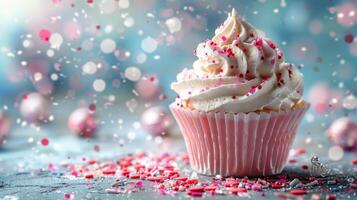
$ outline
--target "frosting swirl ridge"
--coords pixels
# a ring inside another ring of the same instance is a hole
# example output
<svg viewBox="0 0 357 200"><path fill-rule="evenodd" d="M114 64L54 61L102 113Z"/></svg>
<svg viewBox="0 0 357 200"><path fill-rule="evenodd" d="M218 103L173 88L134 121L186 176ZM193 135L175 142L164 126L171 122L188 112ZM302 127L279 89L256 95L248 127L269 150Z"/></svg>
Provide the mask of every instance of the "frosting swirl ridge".
<svg viewBox="0 0 357 200"><path fill-rule="evenodd" d="M177 77L177 82L174 82L171 87L179 95L176 100L178 105L204 111L252 112L262 110L278 110L290 108L302 100L303 86L303 78L299 71L291 64L285 62L282 53L270 39L261 37L256 29L237 15L234 8L224 23L216 29L215 35L212 39L199 44L195 52L198 58L193 64L193 69L184 69Z"/></svg>

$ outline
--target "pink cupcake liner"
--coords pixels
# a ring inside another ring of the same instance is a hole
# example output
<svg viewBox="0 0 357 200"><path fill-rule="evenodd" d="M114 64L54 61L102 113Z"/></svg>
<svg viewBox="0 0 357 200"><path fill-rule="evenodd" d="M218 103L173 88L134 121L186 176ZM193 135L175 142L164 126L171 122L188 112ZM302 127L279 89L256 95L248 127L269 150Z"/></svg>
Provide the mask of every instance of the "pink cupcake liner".
<svg viewBox="0 0 357 200"><path fill-rule="evenodd" d="M202 112L179 107L174 104L170 104L170 108L183 134L190 160L191 165L194 170L202 174L211 175L234 176L262 176L276 174L280 173L283 169L287 160L288 154L295 137L297 128L304 114L310 105L305 102L305 106L287 111L271 112L267 113L263 112L258 114L254 112L246 113L208 112Z"/></svg>

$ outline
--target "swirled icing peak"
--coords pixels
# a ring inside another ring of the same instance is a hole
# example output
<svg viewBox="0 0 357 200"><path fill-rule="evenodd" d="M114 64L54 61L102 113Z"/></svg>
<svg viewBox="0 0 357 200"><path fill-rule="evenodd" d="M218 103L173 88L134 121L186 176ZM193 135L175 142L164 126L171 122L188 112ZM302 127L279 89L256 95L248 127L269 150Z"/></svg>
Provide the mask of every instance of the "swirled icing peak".
<svg viewBox="0 0 357 200"><path fill-rule="evenodd" d="M252 26L237 15L236 11L233 9L224 23L217 28L215 32L215 36L211 39L199 44L194 54L199 58L193 64L193 69L184 69L177 77L177 82L172 84L172 89L178 93L177 104L183 106L204 111L220 110L224 111L243 112L249 112L263 110L278 110L290 108L302 100L303 86L303 81L302 76L293 65L285 62L281 51L270 39L260 36L259 32Z"/></svg>

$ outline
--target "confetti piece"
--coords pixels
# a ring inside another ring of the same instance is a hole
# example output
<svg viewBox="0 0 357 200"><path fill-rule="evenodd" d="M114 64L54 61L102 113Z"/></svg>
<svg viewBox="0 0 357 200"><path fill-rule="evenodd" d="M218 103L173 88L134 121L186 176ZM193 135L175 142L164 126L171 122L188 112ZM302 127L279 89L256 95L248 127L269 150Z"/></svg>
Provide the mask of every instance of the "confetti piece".
<svg viewBox="0 0 357 200"><path fill-rule="evenodd" d="M198 187L193 187L189 188L189 191L194 192L203 192L205 188L200 186Z"/></svg>
<svg viewBox="0 0 357 200"><path fill-rule="evenodd" d="M245 188L234 188L230 189L230 192L233 194L243 193L247 192L247 189Z"/></svg>
<svg viewBox="0 0 357 200"><path fill-rule="evenodd" d="M93 179L94 177L94 175L92 174L86 174L84 177L87 179Z"/></svg>
<svg viewBox="0 0 357 200"><path fill-rule="evenodd" d="M203 196L203 192L195 192L189 191L188 190L187 195L195 197L202 197Z"/></svg>
<svg viewBox="0 0 357 200"><path fill-rule="evenodd" d="M41 29L39 33L39 36L41 40L47 42L49 41L51 36L51 32L49 30L45 29Z"/></svg>
<svg viewBox="0 0 357 200"><path fill-rule="evenodd" d="M296 190L292 190L291 189L290 194L297 195L303 195L307 194L306 190L298 189L294 189Z"/></svg>
<svg viewBox="0 0 357 200"><path fill-rule="evenodd" d="M353 43L354 39L354 37L352 33L348 33L344 38L345 42L349 44L352 43Z"/></svg>
<svg viewBox="0 0 357 200"><path fill-rule="evenodd" d="M43 138L41 139L41 143L43 146L47 146L49 144L49 140L47 138Z"/></svg>

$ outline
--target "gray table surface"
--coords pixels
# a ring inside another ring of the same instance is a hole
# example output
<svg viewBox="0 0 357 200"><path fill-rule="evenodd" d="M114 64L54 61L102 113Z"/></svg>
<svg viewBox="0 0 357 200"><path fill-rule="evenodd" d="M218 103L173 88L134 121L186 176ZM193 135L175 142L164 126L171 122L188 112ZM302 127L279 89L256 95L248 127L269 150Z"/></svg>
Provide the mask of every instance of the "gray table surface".
<svg viewBox="0 0 357 200"><path fill-rule="evenodd" d="M21 122L14 127L10 138L0 151L0 199L64 199L64 194L69 193L73 194L76 199L167 199L171 198L180 199L187 198L186 193L180 193L174 196L163 196L147 186L145 190L129 194L109 194L104 191L115 181L113 177L96 178L89 180L81 178L71 178L63 174L66 171L50 172L47 167L50 162L60 169L62 164L69 163L83 163L82 158L95 158L99 160L112 160L124 155L140 151L149 152L178 152L185 151L184 143L177 130L174 136L163 140L163 144L157 145L155 140L139 129L135 130L137 139L129 141L127 137L128 131L133 130L132 123L128 123L121 129L116 121L111 124L109 119L102 126L97 137L89 140L82 139L72 135L65 126L58 125L66 122L62 120L58 119L51 123L39 126L21 126ZM306 154L298 157L298 163L288 164L284 169L283 174L295 175L302 178L306 178L310 176L309 172L301 169L301 164L308 164L312 155L318 155L329 167L333 173L327 179L337 176L346 181L340 184L324 186L333 190L338 199L357 199L356 192L345 192L349 186L347 179L357 180L356 166L351 163L352 159L356 158L356 153L345 153L342 159L338 161L331 161L328 157L327 151L331 145L323 134L324 127L314 124L305 123L300 129L294 144L292 148L306 148ZM249 198L254 199L276 199L275 190L267 189L263 198L259 192L249 192ZM233 195L215 196L205 195L205 198L231 199L248 198ZM325 198L320 189L317 187L310 190L304 199L310 199L312 194L319 193ZM40 138L49 137L50 144L46 147L39 144ZM199 175L199 180L207 180L211 178ZM101 148L99 152L94 150L95 144ZM306 137L311 138L311 142L307 144Z"/></svg>

